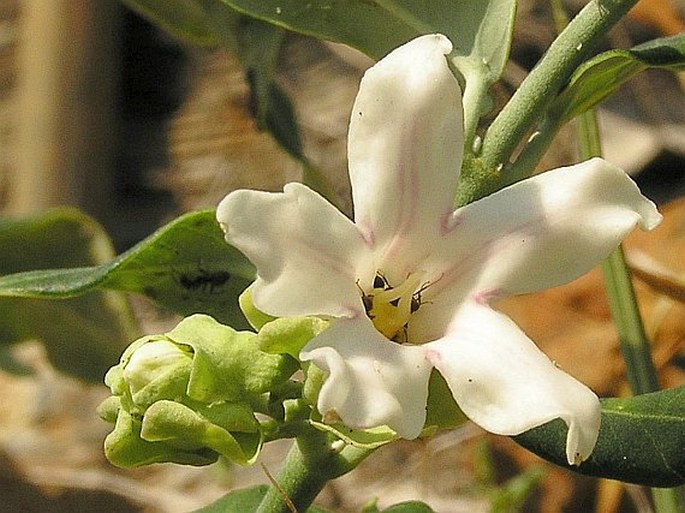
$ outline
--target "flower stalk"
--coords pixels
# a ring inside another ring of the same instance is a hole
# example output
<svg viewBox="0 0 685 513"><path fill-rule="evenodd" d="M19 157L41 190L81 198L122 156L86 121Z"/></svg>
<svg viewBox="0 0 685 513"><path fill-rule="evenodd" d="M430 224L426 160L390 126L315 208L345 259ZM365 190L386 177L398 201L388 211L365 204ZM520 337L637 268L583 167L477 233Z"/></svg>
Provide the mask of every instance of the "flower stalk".
<svg viewBox="0 0 685 513"><path fill-rule="evenodd" d="M371 454L372 450L365 450L348 445L338 452L334 449L328 435L311 428L307 433L297 438L292 445L281 470L275 480L277 484L270 487L255 513L291 513L294 507L296 511L305 512L329 480L336 478L352 470L364 459Z"/></svg>
<svg viewBox="0 0 685 513"><path fill-rule="evenodd" d="M651 358L651 348L646 336L636 300L630 274L625 261L623 249L619 246L602 265L610 307L618 332L623 357L626 364L626 373L631 390L635 395L657 391L659 388L656 369Z"/></svg>

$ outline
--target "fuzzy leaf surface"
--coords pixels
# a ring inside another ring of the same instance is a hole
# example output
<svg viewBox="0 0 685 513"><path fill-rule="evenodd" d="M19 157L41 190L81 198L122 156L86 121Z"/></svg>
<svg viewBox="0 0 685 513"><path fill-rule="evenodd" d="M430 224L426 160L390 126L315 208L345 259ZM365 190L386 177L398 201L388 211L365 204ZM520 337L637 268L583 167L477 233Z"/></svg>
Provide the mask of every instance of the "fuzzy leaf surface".
<svg viewBox="0 0 685 513"><path fill-rule="evenodd" d="M589 459L577 467L568 467L564 451L566 430L562 421L556 420L515 437L515 441L540 456L559 465L581 473L597 477L602 477L654 487L673 487L685 483L685 405L685 386L624 399L615 398L603 399L601 423L598 442Z"/></svg>
<svg viewBox="0 0 685 513"><path fill-rule="evenodd" d="M238 297L254 278L254 267L241 253L227 244L211 210L189 213L176 219L109 263L96 266L32 271L0 277L0 296L48 299L60 299L79 296L96 289L108 289L136 293L149 297L163 307L182 315L205 313L237 329L246 328L247 324L238 307Z"/></svg>
<svg viewBox="0 0 685 513"><path fill-rule="evenodd" d="M647 69L652 68L682 69L685 64L685 33L675 36L656 39L627 50L611 50L600 54L589 60L577 69L566 89L560 94L551 107L553 115L564 123L593 107L618 90L621 85Z"/></svg>

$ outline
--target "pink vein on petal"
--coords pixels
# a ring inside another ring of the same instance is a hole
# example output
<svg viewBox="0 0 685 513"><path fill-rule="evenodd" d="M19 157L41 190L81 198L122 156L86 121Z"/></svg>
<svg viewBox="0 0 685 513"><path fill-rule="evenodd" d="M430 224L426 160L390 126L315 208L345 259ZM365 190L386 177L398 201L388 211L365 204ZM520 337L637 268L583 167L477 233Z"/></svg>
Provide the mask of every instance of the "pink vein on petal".
<svg viewBox="0 0 685 513"><path fill-rule="evenodd" d="M476 292L471 298L477 303L481 305L486 306L493 300L502 297L506 295L506 291L501 288L495 288Z"/></svg>
<svg viewBox="0 0 685 513"><path fill-rule="evenodd" d="M376 238L374 228L368 223L355 223L360 234L365 244L369 248L373 248L376 242Z"/></svg>

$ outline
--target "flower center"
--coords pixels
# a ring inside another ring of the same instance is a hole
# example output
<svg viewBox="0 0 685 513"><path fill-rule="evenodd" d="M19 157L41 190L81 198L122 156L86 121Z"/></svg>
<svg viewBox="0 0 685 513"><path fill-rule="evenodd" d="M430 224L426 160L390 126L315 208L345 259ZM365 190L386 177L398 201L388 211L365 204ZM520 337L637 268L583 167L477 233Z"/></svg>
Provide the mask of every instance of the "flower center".
<svg viewBox="0 0 685 513"><path fill-rule="evenodd" d="M362 299L368 316L372 321L377 330L390 340L400 343L407 343L407 326L411 315L418 310L422 303L421 294L425 287L419 287L420 278L416 275L409 275L406 280L396 287L392 286L381 272L377 272L370 292L362 292Z"/></svg>

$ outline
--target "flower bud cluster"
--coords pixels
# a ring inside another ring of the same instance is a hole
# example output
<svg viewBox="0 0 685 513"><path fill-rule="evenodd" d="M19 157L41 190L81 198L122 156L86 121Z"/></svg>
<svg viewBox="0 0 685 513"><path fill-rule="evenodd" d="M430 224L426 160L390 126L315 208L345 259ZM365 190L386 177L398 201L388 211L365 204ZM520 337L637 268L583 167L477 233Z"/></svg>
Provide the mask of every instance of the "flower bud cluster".
<svg viewBox="0 0 685 513"><path fill-rule="evenodd" d="M113 395L101 404L99 412L104 419L114 424L114 430L105 439L105 454L111 462L121 467L132 467L161 462L201 465L212 463L222 456L238 464L247 464L256 459L263 438L253 409L261 396L289 378L296 365L289 356L267 354L259 350L254 333L238 332L205 315L195 315L185 319L168 334L147 336L135 341L123 354L119 364L111 368L104 379Z"/></svg>

